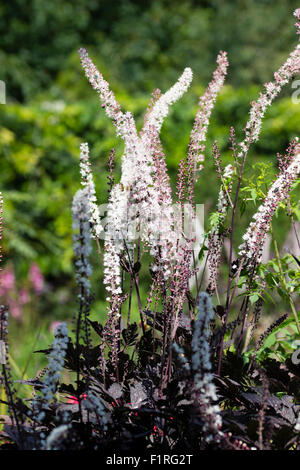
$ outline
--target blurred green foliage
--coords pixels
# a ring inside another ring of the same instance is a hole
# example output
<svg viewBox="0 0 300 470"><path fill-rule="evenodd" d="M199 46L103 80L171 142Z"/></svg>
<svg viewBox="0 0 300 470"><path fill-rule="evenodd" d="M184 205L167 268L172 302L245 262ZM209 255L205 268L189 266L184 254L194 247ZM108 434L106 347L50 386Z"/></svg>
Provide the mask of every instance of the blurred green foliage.
<svg viewBox="0 0 300 470"><path fill-rule="evenodd" d="M240 0L228 1L208 0L204 1L190 0L175 1L171 0L99 0L53 0L49 2L42 0L12 0L0 3L0 26L2 45L0 56L1 79L7 83L8 92L12 99L23 101L35 97L40 90L46 91L50 89L59 94L56 80L60 74L66 74L71 81L76 77L70 72L70 64L78 47L87 46L99 58L101 67L110 80L124 84L129 92L150 91L157 86L157 77L161 79L163 87L167 87L187 64L192 67L201 82L206 82L210 77L211 66L220 48L228 52L231 66L228 82L236 86L247 86L252 83L260 84L270 79L272 73L286 57L295 41L293 10L299 6L297 0Z"/></svg>

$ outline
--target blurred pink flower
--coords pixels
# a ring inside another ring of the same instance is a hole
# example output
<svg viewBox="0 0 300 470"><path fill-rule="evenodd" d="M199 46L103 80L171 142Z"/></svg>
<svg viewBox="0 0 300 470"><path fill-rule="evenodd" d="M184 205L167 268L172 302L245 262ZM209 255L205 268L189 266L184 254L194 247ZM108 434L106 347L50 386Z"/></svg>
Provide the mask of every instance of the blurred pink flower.
<svg viewBox="0 0 300 470"><path fill-rule="evenodd" d="M59 321L53 321L50 325L49 329L53 334L55 329L55 328L63 322Z"/></svg>
<svg viewBox="0 0 300 470"><path fill-rule="evenodd" d="M3 295L8 291L13 289L15 284L15 278L13 270L10 268L6 269L8 270L3 270L0 275L0 295Z"/></svg>
<svg viewBox="0 0 300 470"><path fill-rule="evenodd" d="M32 263L30 267L29 274L30 279L32 283L34 289L37 294L39 294L43 292L44 286L44 278L41 272L39 267L36 263Z"/></svg>
<svg viewBox="0 0 300 470"><path fill-rule="evenodd" d="M24 288L25 289L21 289L19 293L19 303L23 305L29 302L29 295L28 290Z"/></svg>
<svg viewBox="0 0 300 470"><path fill-rule="evenodd" d="M11 299L10 299L9 303L10 313L12 317L16 318L20 318L21 314L21 309L19 304Z"/></svg>

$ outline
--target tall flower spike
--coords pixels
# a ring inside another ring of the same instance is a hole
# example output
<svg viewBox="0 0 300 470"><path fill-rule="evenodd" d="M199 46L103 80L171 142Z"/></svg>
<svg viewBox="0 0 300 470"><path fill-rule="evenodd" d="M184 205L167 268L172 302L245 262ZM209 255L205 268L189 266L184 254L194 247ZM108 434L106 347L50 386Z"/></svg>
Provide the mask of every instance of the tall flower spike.
<svg viewBox="0 0 300 470"><path fill-rule="evenodd" d="M90 281L90 277L92 273L92 268L89 260L89 256L92 250L91 243L90 225L89 218L89 188L87 186L82 189L78 190L73 199L72 210L73 223L72 227L74 231L73 240L73 249L75 257L75 276L78 287L79 310L77 319L76 319L78 331L80 331L83 322L84 339L87 346L90 344L90 328L87 317L88 317L90 309L90 290L91 286Z"/></svg>
<svg viewBox="0 0 300 470"><path fill-rule="evenodd" d="M82 186L87 188L87 199L89 207L89 211L90 220L92 227L92 233L95 238L99 238L101 233L103 229L100 219L100 215L99 210L97 203L96 193L93 178L89 156L89 148L87 143L82 143L80 146L80 171L82 179L81 182Z"/></svg>
<svg viewBox="0 0 300 470"><path fill-rule="evenodd" d="M73 237L73 248L76 261L75 260L76 271L75 275L78 285L83 288L87 296L90 294L90 282L89 278L92 272L92 269L88 259L91 252L91 248L89 216L89 195L88 188L86 187L83 189L78 190L73 199L72 208L73 225L72 226L74 231L76 231ZM79 294L80 297L83 294Z"/></svg>
<svg viewBox="0 0 300 470"><path fill-rule="evenodd" d="M213 75L213 77L204 94L200 99L199 104L199 109L196 115L193 128L190 137L187 161L189 169L189 178L193 179L195 171L202 169L201 162L205 161L203 153L205 149L206 134L212 110L216 100L217 96L224 84L228 66L227 53L220 50L217 60L218 66ZM194 183L191 182L190 185Z"/></svg>
<svg viewBox="0 0 300 470"><path fill-rule="evenodd" d="M205 433L207 442L210 442L214 437L217 442L222 435L220 429L222 425L222 421L219 406L214 403L217 399L216 389L213 380L213 375L211 372L212 364L211 366L209 339L210 333L209 326L214 317L214 313L211 298L206 292L200 292L198 300L198 309L199 313L194 328L194 332L192 342L192 367L194 371L194 396L199 404L204 423L203 429Z"/></svg>
<svg viewBox="0 0 300 470"><path fill-rule="evenodd" d="M264 115L267 109L272 103L272 102L278 95L284 85L288 83L295 74L300 72L300 44L298 44L294 50L289 56L285 63L280 67L278 71L274 73L274 80L264 85L264 92L261 93L257 101L251 104L250 114L250 118L247 123L245 129L245 139L239 145L241 150L237 156L241 158L246 154L251 143L255 142L258 140ZM299 9L295 11L295 15L299 20Z"/></svg>
<svg viewBox="0 0 300 470"><path fill-rule="evenodd" d="M296 30L297 30L296 33L299 34L300 34L300 8L297 9L293 12L295 13L293 13L297 20L296 24L295 22Z"/></svg>
<svg viewBox="0 0 300 470"><path fill-rule="evenodd" d="M191 83L193 76L192 70L189 68L185 68L184 71L178 80L167 92L160 96L160 97L155 103L147 118L143 131L144 135L147 131L147 129L153 126L159 133L164 119L168 114L170 106L180 99L187 90Z"/></svg>
<svg viewBox="0 0 300 470"><path fill-rule="evenodd" d="M45 411L50 405L55 396L57 385L61 377L61 372L64 366L64 362L68 345L68 329L65 323L60 323L56 328L54 334L54 339L48 361L48 368L43 382L43 386L41 389L42 396L33 400L32 407L33 412L31 414L35 420L42 423L46 415Z"/></svg>
<svg viewBox="0 0 300 470"><path fill-rule="evenodd" d="M157 269L162 269L166 277L170 275L169 265L176 255L176 248L178 235L173 228L176 216L173 209L170 183L167 171L165 157L163 153L159 137L159 133L164 119L168 114L170 106L176 102L187 90L192 80L193 75L191 68L186 68L181 76L175 84L165 93L160 96L155 102L151 110L147 114L147 118L140 136L148 156L148 161L144 169L140 167L140 174L145 175L147 171L151 171L153 175L149 174L149 183L147 191L150 196L148 204L151 208L145 208L145 215L150 212L152 215L149 225L151 253L157 259L161 259L161 266ZM158 244L159 246L159 257L158 254Z"/></svg>
<svg viewBox="0 0 300 470"><path fill-rule="evenodd" d="M252 265L260 261L262 255L262 251L267 234L269 230L272 218L279 204L286 199L293 183L300 171L300 153L296 153L289 166L282 171L269 190L263 203L253 217L253 221L250 223L249 227L243 237L244 243L239 248L239 257L246 256L248 259L250 264ZM300 148L299 146L294 150L299 152Z"/></svg>
<svg viewBox="0 0 300 470"><path fill-rule="evenodd" d="M112 91L110 90L108 82L104 79L102 75L98 70L89 57L86 49L82 48L79 51L80 60L86 76L90 82L92 86L98 93L106 113L112 120L117 129L117 133L126 140L127 128L128 120L133 120L131 113L124 114L121 110L120 104L117 101Z"/></svg>
<svg viewBox="0 0 300 470"><path fill-rule="evenodd" d="M111 118L113 123L116 127L117 135L121 137L125 143L125 147L124 154L122 158L122 173L121 182L124 192L123 199L129 199L129 193L131 188L135 181L138 181L141 175L145 178L149 180L149 174L152 172L148 165L149 157L137 133L135 123L131 113L123 113L119 104L116 100L114 94L110 89L108 84L104 79L102 75L97 69L89 57L86 49L80 49L79 53L82 65L86 75L94 89L98 92L99 96L107 115Z"/></svg>
<svg viewBox="0 0 300 470"><path fill-rule="evenodd" d="M135 173L135 185L137 182L140 191L143 185L147 187L147 192L150 193L150 202L153 206L156 197L157 191L163 189L165 195L168 200L164 200L164 204L171 204L170 196L171 192L170 186L166 169L165 160L160 144L159 137L159 133L164 119L168 114L170 106L176 102L187 91L192 79L192 72L190 68L186 68L181 76L172 88L163 94L156 92L152 108L148 109L144 126L140 134L139 157L136 161L135 171L132 170L132 160L127 161L123 157L122 174ZM158 157L161 177L159 181L153 179L152 175L157 169ZM123 185L128 186L128 178L123 177L121 181ZM127 170L127 165L131 165L131 171ZM156 158L156 162L153 162L153 158ZM159 185L163 182L163 188ZM155 188L151 189L153 185L153 183Z"/></svg>
<svg viewBox="0 0 300 470"><path fill-rule="evenodd" d="M56 328L54 334L54 339L52 344L52 348L51 352L49 356L48 365L48 369L46 373L45 378L43 382L44 386L42 389L42 395L44 399L47 404L53 399L57 387L57 383L61 377L61 372L63 368L68 344L68 329L66 323L62 322Z"/></svg>
<svg viewBox="0 0 300 470"><path fill-rule="evenodd" d="M111 190L109 202L107 209L107 228L105 233L104 256L103 262L104 266L104 282L107 292L112 295L116 295L121 294L120 256L123 246L123 237L128 241L128 220L127 216L128 212L128 198L126 192L122 188L120 184L115 184ZM111 300L109 296L108 300Z"/></svg>
<svg viewBox="0 0 300 470"><path fill-rule="evenodd" d="M170 106L180 99L187 90L193 78L193 74L191 68L186 68L181 76L178 80L166 93L162 94L156 90L154 97L156 100L151 109L148 110L141 136L142 141L152 161L153 181L152 199L150 203L156 202L156 215L161 214L159 223L160 229L160 238L161 252L163 257L171 259L174 257L175 246L177 239L177 235L171 228L174 223L174 215L172 205L171 189L167 169L165 158L160 141L159 135L164 118L168 115ZM159 194L159 201L155 200ZM173 249L173 254L169 249ZM156 251L154 247L153 252Z"/></svg>
<svg viewBox="0 0 300 470"><path fill-rule="evenodd" d="M168 114L169 106L179 99L187 89L192 79L192 70L187 68L174 86L157 100L148 115L143 129L139 137L137 133L133 117L130 113L124 114L108 85L89 57L85 49L80 49L79 53L84 71L93 87L98 93L107 114L112 120L117 130L117 134L125 141L125 148L122 160L122 168L121 185L123 193L122 197L124 210L128 212L129 199L133 195L135 204L139 204L139 216L147 229L142 233L147 238L152 254L156 255L158 242L157 235L162 225L160 215L162 211L157 189L153 179L153 154L157 148L157 139L164 117ZM170 229L170 233L161 237L166 248L168 245L165 241L177 238ZM168 249L162 247L162 251L166 253L165 258L169 257ZM168 191L167 178L163 178L166 188L165 195ZM107 244L114 252L117 248ZM126 219L126 214L122 213L122 220ZM171 211L167 207L166 211L169 216ZM164 222L163 229L168 225ZM167 267L166 273L170 272Z"/></svg>
<svg viewBox="0 0 300 470"><path fill-rule="evenodd" d="M134 119L131 113L123 113L120 106L111 90L107 81L103 77L89 57L86 49L82 48L79 51L80 60L86 76L92 86L98 94L107 115L112 121L116 128L117 135L123 139L125 143L125 149L123 159L127 157L136 160L138 156L137 151L138 137L135 124Z"/></svg>

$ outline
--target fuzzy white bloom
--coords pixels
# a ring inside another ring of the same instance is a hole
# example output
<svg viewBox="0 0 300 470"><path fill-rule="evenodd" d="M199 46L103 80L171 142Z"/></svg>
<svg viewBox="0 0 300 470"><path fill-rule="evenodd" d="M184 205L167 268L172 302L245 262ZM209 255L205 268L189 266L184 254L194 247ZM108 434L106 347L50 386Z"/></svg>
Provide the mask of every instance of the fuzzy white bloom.
<svg viewBox="0 0 300 470"><path fill-rule="evenodd" d="M158 132L160 131L164 118L168 115L169 107L182 97L182 95L186 92L190 85L193 77L193 73L191 69L187 67L184 71L181 76L175 84L165 93L158 99L154 105L152 110L149 114L146 124L143 131L144 135L147 131L147 129L153 126Z"/></svg>
<svg viewBox="0 0 300 470"><path fill-rule="evenodd" d="M76 269L75 276L78 284L84 287L87 294L90 292L90 282L89 278L92 273L92 269L88 259L91 252L90 223L89 220L89 197L88 186L83 189L78 190L73 199L72 206L72 213L73 221L72 228L76 232L73 237L73 246L74 254L76 259L75 264Z"/></svg>
<svg viewBox="0 0 300 470"><path fill-rule="evenodd" d="M177 243L182 234L178 232L177 228L178 222L178 215L174 209L172 202L172 192L166 166L165 157L162 150L159 138L159 134L164 119L168 113L170 105L174 103L186 92L192 80L193 75L191 68L186 68L180 78L170 90L160 96L155 103L153 107L147 114L147 119L141 133L141 139L148 155L146 163L146 168L141 172L142 176L150 170L151 172L147 189L149 196L148 208L145 208L145 214L148 218L148 227L146 224L146 234L150 247L150 254L160 260L160 266L154 266L154 269L162 271L166 280L170 273L170 264L178 258ZM150 219L148 214L151 214Z"/></svg>
<svg viewBox="0 0 300 470"><path fill-rule="evenodd" d="M98 206L97 201L95 189L89 156L89 148L87 143L82 143L80 146L80 171L82 179L81 182L83 186L87 188L87 198L88 200L90 221L92 225L92 232L94 237L99 238L101 233L103 229L100 219L100 215Z"/></svg>
<svg viewBox="0 0 300 470"><path fill-rule="evenodd" d="M120 106L111 90L110 90L108 82L104 79L102 75L95 66L89 57L86 49L82 48L79 51L81 63L87 77L93 88L97 91L105 109L106 114L111 118L117 130L117 135L121 136L126 142L128 137L128 130L135 128L134 120L131 113L123 113Z"/></svg>
<svg viewBox="0 0 300 470"><path fill-rule="evenodd" d="M133 188L134 194L132 194L137 196L134 201L138 205L139 219L141 222L141 237L150 247L150 252L152 256L156 256L159 250L161 260L164 262L174 257L176 242L179 235L171 229L174 222L174 215L172 205L171 191L165 180L164 183L164 201L160 200L161 188L156 182L153 174L156 170L153 160L153 155L159 132L163 123L163 119L167 116L170 105L179 99L188 88L192 79L192 73L191 69L187 68L174 86L159 98L149 113L148 118L142 130L140 138L136 138L136 142L134 147L136 151L134 160L132 157L132 151L128 158L125 152L123 157L121 182L129 199L130 188ZM164 270L165 277L168 277L167 266ZM170 253L170 247L174 248L172 253ZM161 177L157 183L162 183Z"/></svg>
<svg viewBox="0 0 300 470"><path fill-rule="evenodd" d="M105 245L109 252L105 258L105 281L107 286L113 285L111 292L119 293L119 270L117 257L121 250L120 241L122 237L118 236L121 232L128 236L127 228L123 222L127 220L128 208L131 203L138 204L139 221L142 225L141 239L149 245L151 254L156 257L160 254L164 275L167 279L169 272L169 261L176 252L175 248L178 235L172 230L171 222L173 215L170 202L166 200L162 210L159 189L153 175L155 168L153 164L153 155L156 149L156 140L164 119L167 115L170 105L179 99L188 88L192 79L192 69L186 68L179 79L172 88L159 98L149 113L143 129L138 136L133 116L129 113L123 113L120 106L102 75L97 69L89 57L85 49L80 49L79 52L82 65L86 75L93 87L98 93L106 113L112 120L118 135L124 140L125 146L122 162L122 174L120 183L123 194L121 196L119 187L117 187L111 199L108 217L109 221L108 226L110 232L117 235L114 241L110 239ZM114 211L116 200L122 201L119 208ZM113 259L113 265L109 264Z"/></svg>
<svg viewBox="0 0 300 470"><path fill-rule="evenodd" d="M152 109L148 114L147 119L141 133L141 137L142 151L138 153L143 157L138 163L137 173L140 177L139 182L134 185L141 191L146 190L147 195L144 206L140 212L144 221L147 221L142 239L148 243L150 247L150 254L158 259L158 252L161 264L154 269L158 270L162 270L166 280L170 273L169 263L176 259L177 251L178 232L174 228L176 217L173 209L171 191L168 179L166 177L165 161L156 157L156 166L153 161L153 156L157 151L158 137L164 118L168 115L169 107L182 97L189 87L193 77L192 69L186 68L181 76L173 86L156 101Z"/></svg>
<svg viewBox="0 0 300 470"><path fill-rule="evenodd" d="M158 186L154 176L156 170L153 160L153 155L156 149L158 134L164 118L168 113L169 106L182 96L187 89L192 78L192 72L187 68L176 84L158 100L151 111L140 136L132 132L132 141L129 148L127 147L122 158L122 170L121 183L124 193L123 200L131 201L136 207L136 212L139 216L141 239L149 245L151 255L156 257L159 253L165 279L169 274L168 261L173 258L176 252L175 248L178 235L172 228L174 221L171 193L165 180L164 183L164 198L162 202L160 196L162 188ZM123 209L129 211L125 203ZM127 215L123 214L123 220L127 219Z"/></svg>
<svg viewBox="0 0 300 470"><path fill-rule="evenodd" d="M106 287L106 291L114 295L122 294L122 290L120 286L121 282L120 267L120 259L119 254L113 241L105 243L104 264L104 280L103 282ZM112 300L108 296L107 300Z"/></svg>
<svg viewBox="0 0 300 470"><path fill-rule="evenodd" d="M275 211L280 203L285 200L290 190L292 185L300 171L300 152L294 156L294 157L288 167L282 171L269 190L265 199L254 216L252 221L243 237L244 243L239 248L239 256L246 256L251 263L261 260L263 246L270 227L271 221Z"/></svg>
<svg viewBox="0 0 300 470"><path fill-rule="evenodd" d="M102 103L106 113L111 119L116 128L117 137L118 135L125 141L125 149L123 159L130 158L135 160L138 157L136 145L139 139L138 137L134 119L131 113L127 112L126 113L122 112L120 105L117 101L112 91L110 90L108 82L104 79L102 75L98 70L89 57L87 51L83 48L79 49L79 54L82 66L88 79L92 86L97 92Z"/></svg>
<svg viewBox="0 0 300 470"><path fill-rule="evenodd" d="M104 266L104 283L108 292L113 295L117 295L122 293L120 285L121 284L120 263L120 255L123 248L123 239L126 239L127 229L128 196L125 190L123 190L121 184L115 184L111 190L109 203L107 209L107 222L105 235L104 256L103 262Z"/></svg>
<svg viewBox="0 0 300 470"><path fill-rule="evenodd" d="M203 96L201 96L199 103L199 109L195 118L194 125L191 133L189 146L188 159L191 165L195 165L204 160L204 153L205 147L203 144L206 139L206 135L212 110L216 101L217 96L224 84L228 66L227 53L221 51L218 56L217 59L218 66L213 75L213 77L206 90ZM202 169L201 165L198 169Z"/></svg>

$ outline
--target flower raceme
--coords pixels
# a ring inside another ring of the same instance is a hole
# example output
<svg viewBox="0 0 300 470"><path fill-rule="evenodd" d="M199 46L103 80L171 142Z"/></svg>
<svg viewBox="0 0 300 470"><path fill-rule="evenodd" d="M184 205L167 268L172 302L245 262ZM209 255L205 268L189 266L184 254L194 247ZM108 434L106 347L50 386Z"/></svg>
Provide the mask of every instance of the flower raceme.
<svg viewBox="0 0 300 470"><path fill-rule="evenodd" d="M135 202L140 204L140 217L144 220L148 220L149 227L147 231L148 241L153 253L157 250L156 241L152 235L156 230L155 219L149 217L150 207L152 213L161 213L161 206L159 199L159 195L154 186L153 173L153 154L157 147L157 137L164 119L168 113L170 105L179 99L187 89L192 79L192 70L187 68L174 86L157 100L149 114L143 130L139 136L136 129L133 117L130 113L123 113L108 85L94 65L84 49L80 49L79 53L85 73L93 87L98 92L106 112L116 126L117 134L125 141L125 150L122 159L122 174L120 184L114 187L110 195L108 220L112 225L108 224L109 230L119 234L120 241L128 230L125 222L130 199L135 198ZM105 244L107 253L104 260L105 268L105 283L109 291L119 294L120 267L118 257L122 248L122 243L111 240ZM113 270L113 275L109 272Z"/></svg>
<svg viewBox="0 0 300 470"><path fill-rule="evenodd" d="M89 278L92 272L91 266L89 262L89 256L91 252L90 227L89 220L89 195L88 186L83 189L78 190L73 199L72 207L73 227L74 232L76 232L73 237L73 246L74 254L76 259L75 263L76 269L76 278L77 282L81 287L81 292L78 297L83 295L84 290L88 296L90 291L90 282Z"/></svg>
<svg viewBox="0 0 300 470"><path fill-rule="evenodd" d="M57 385L59 381L64 364L68 342L68 329L66 323L62 322L55 328L53 341L51 351L49 355L47 372L46 373L41 390L41 397L35 398L32 403L32 409L28 413L29 416L33 416L37 422L42 423L46 415L45 410L49 409L50 403L54 400L57 389Z"/></svg>
<svg viewBox="0 0 300 470"><path fill-rule="evenodd" d="M216 101L217 96L224 84L227 72L228 65L229 65L226 52L221 51L217 58L217 62L218 66L213 75L212 81L209 84L204 94L200 99L199 104L199 109L196 116L190 138L187 161L190 168L190 173L194 174L197 169L201 170L203 166L201 164L204 160L204 153L205 147L204 143L206 139L206 135L212 110Z"/></svg>
<svg viewBox="0 0 300 470"><path fill-rule="evenodd" d="M103 230L103 228L100 220L100 216L99 209L97 203L96 193L93 178L92 172L90 166L89 152L89 148L87 143L82 143L80 146L80 171L82 179L81 182L83 187L87 188L88 199L90 222L92 225L92 230L94 237L98 238Z"/></svg>
<svg viewBox="0 0 300 470"><path fill-rule="evenodd" d="M165 158L160 144L159 135L163 122L169 111L170 106L176 102L186 91L190 85L193 75L190 68L186 68L175 84L165 94L157 93L148 110L143 129L138 136L132 113L123 113L120 106L108 85L89 57L86 49L80 49L79 54L84 71L91 84L99 95L103 107L115 126L118 135L124 140L125 146L122 162L122 173L120 183L113 188L110 195L107 230L119 235L106 241L104 258L105 274L104 282L109 293L120 294L120 264L118 260L120 253L124 249L122 240L127 232L127 221L128 209L133 203L139 206L138 216L140 221L146 224L140 238L150 247L150 253L159 264L156 268L164 273L164 278L168 278L172 261L178 262L178 235L174 227L174 220L175 216L172 206L171 190L167 173ZM200 108L195 121L190 144L190 157L197 161L200 142L204 141L210 114L218 92L223 85L228 63L226 53L221 52L217 59L218 67L205 95L200 101ZM85 179L91 180L90 169L86 164L87 147L82 147L82 173ZM162 224L158 213L162 215L164 220ZM91 190L92 199L95 193ZM156 233L160 233L159 240Z"/></svg>
<svg viewBox="0 0 300 470"><path fill-rule="evenodd" d="M192 366L194 373L194 381L193 388L195 398L199 404L204 420L204 430L206 433L206 438L208 442L215 436L216 440L223 434L220 430L222 426L222 420L219 406L213 403L217 400L216 388L213 382L212 366L210 356L210 347L209 343L210 329L209 331L210 323L214 318L214 313L210 295L205 292L200 292L198 300L198 317L195 322L194 331L192 342Z"/></svg>
<svg viewBox="0 0 300 470"><path fill-rule="evenodd" d="M267 109L272 103L274 99L278 96L283 86L287 84L294 75L300 71L300 44L298 44L294 50L293 50L284 64L274 74L274 80L265 84L263 93L261 93L257 101L252 103L250 111L250 118L245 127L245 139L240 144L240 148L241 150L238 156L242 157L246 154L251 143L258 140L264 115ZM298 9L293 13L300 22L300 9ZM300 23L296 23L297 30L297 34L299 34L299 27Z"/></svg>
<svg viewBox="0 0 300 470"><path fill-rule="evenodd" d="M244 243L239 248L239 256L246 256L252 265L253 264L260 261L265 240L270 227L271 221L274 214L280 203L286 199L293 183L296 179L300 171L300 146L298 145L295 150L295 153L287 167L282 169L278 177L270 188L263 203L253 217L253 219L243 237Z"/></svg>

